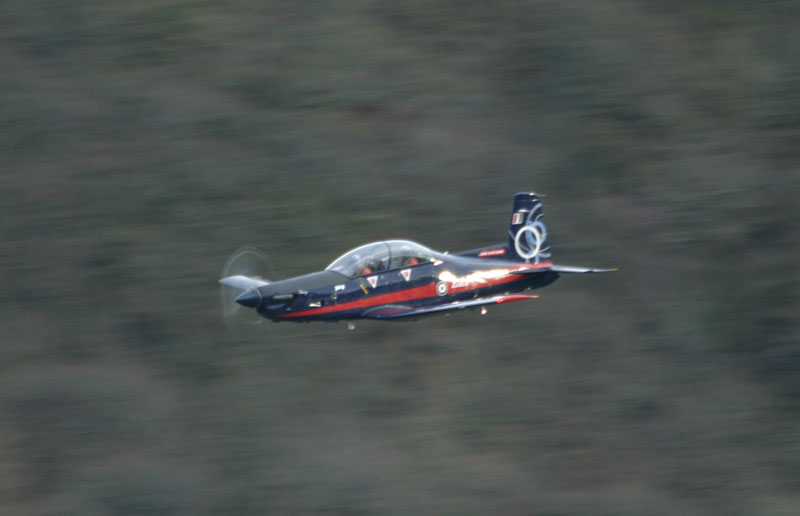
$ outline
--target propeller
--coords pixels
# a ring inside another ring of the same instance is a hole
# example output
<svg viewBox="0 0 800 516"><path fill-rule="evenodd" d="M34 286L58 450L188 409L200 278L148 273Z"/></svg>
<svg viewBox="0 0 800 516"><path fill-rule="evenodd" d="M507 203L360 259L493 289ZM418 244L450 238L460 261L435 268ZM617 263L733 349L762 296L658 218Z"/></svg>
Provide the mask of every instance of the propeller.
<svg viewBox="0 0 800 516"><path fill-rule="evenodd" d="M242 247L231 255L226 262L223 268L221 277L242 276L267 281L274 276L271 265L265 254L252 247ZM236 302L237 298L246 292L221 283L220 287L221 303L223 318L228 328L259 324L263 320L255 310Z"/></svg>

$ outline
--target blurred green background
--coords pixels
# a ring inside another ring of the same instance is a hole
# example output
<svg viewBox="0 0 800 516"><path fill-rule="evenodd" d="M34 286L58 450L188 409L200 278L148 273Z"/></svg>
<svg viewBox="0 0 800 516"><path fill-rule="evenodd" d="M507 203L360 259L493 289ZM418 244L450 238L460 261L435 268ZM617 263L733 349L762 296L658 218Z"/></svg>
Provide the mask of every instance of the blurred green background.
<svg viewBox="0 0 800 516"><path fill-rule="evenodd" d="M359 1L69 1L5 0L0 4L0 276L0 513L17 515L271 514L796 515L800 506L800 239L798 232L800 181L800 6L797 1ZM467 249L505 240L513 193L530 190L546 194L545 211L557 263L621 268L616 275L563 278L533 302L408 324L300 325L263 323L253 332L229 333L221 318L216 280L228 255L245 243L267 251L279 278L317 270L351 247L375 239L406 237L442 250Z"/></svg>

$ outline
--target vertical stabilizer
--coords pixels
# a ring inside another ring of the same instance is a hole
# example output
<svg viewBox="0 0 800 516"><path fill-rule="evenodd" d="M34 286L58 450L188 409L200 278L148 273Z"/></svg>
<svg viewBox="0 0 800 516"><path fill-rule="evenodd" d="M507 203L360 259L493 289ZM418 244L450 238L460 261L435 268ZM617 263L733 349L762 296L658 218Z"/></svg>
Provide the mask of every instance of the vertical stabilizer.
<svg viewBox="0 0 800 516"><path fill-rule="evenodd" d="M516 194L514 199L509 232L508 248L510 252L510 256L524 262L537 263L551 260L550 248L547 239L547 231L544 221L541 199L537 194L530 192Z"/></svg>

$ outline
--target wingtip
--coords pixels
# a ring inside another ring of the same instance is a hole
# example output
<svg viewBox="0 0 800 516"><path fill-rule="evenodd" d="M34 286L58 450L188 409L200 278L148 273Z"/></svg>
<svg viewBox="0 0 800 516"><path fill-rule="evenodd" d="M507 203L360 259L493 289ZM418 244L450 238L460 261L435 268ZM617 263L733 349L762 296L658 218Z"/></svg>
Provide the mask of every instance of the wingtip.
<svg viewBox="0 0 800 516"><path fill-rule="evenodd" d="M536 295L517 294L509 294L498 298L496 301L498 304L517 301L536 299L540 296Z"/></svg>

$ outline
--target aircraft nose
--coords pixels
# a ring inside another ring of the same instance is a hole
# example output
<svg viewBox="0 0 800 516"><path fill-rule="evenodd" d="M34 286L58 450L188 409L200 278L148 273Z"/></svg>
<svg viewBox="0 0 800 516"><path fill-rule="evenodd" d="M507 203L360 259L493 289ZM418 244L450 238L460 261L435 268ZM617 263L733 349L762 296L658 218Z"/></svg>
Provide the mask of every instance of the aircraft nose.
<svg viewBox="0 0 800 516"><path fill-rule="evenodd" d="M238 303L244 306L251 308L256 308L260 304L262 297L258 289L250 289L239 295L235 300Z"/></svg>

